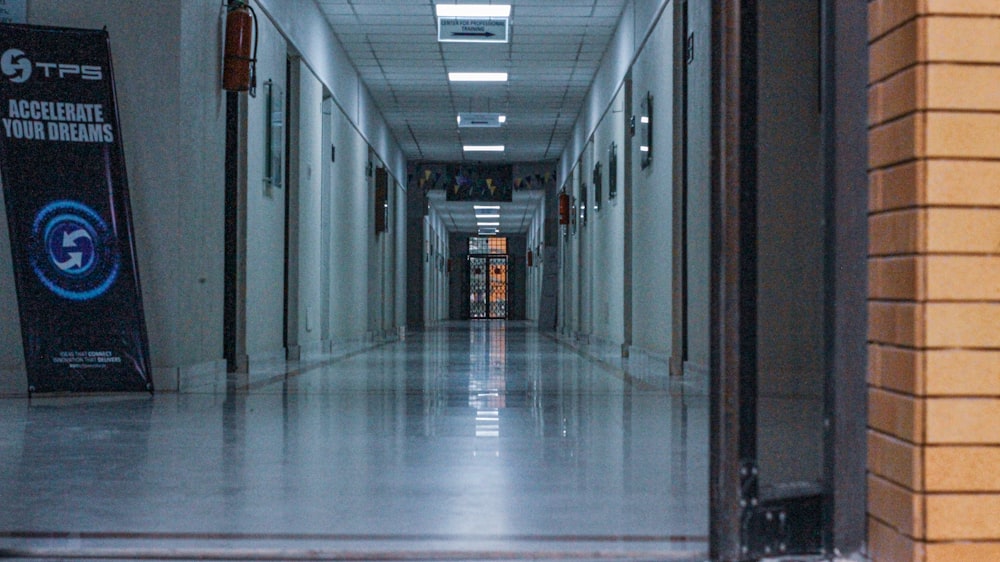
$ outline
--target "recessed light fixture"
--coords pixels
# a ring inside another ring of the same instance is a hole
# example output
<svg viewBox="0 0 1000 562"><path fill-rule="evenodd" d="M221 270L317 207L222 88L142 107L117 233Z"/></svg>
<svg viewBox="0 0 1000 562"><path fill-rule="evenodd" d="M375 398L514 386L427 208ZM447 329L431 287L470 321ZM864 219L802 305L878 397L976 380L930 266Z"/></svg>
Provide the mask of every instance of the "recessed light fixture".
<svg viewBox="0 0 1000 562"><path fill-rule="evenodd" d="M437 4L435 7L437 17L509 17L511 12L511 5L489 4Z"/></svg>
<svg viewBox="0 0 1000 562"><path fill-rule="evenodd" d="M467 152L502 152L506 149L504 145L464 145L463 150Z"/></svg>
<svg viewBox="0 0 1000 562"><path fill-rule="evenodd" d="M499 219L501 215L497 214L476 214L476 216L477 220L484 219Z"/></svg>
<svg viewBox="0 0 1000 562"><path fill-rule="evenodd" d="M502 206L496 205L473 205L474 209L479 210L500 210Z"/></svg>
<svg viewBox="0 0 1000 562"><path fill-rule="evenodd" d="M449 81L458 82L506 82L508 79L508 72L448 72Z"/></svg>

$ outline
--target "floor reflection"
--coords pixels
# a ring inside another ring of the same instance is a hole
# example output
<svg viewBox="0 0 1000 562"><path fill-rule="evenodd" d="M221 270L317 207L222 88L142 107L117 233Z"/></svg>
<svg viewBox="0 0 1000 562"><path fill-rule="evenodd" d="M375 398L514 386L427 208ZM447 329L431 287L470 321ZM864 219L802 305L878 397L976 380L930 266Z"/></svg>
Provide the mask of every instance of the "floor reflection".
<svg viewBox="0 0 1000 562"><path fill-rule="evenodd" d="M286 373L217 394L158 395L153 398L112 400L85 398L0 401L4 437L0 444L0 546L36 546L45 533L94 533L98 544L176 537L216 548L219 536L241 541L345 543L369 552L399 540L418 550L432 543L447 550L481 548L573 551L569 545L601 545L617 556L636 551L702 556L707 528L707 396L635 382L626 373L577 354L522 324L487 321L448 325L355 355L294 365Z"/></svg>

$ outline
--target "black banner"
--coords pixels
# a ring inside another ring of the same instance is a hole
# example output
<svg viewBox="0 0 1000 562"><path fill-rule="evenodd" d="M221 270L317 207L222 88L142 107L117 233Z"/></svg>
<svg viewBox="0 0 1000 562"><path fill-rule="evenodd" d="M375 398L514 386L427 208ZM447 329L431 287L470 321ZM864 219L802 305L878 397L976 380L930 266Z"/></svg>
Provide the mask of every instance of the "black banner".
<svg viewBox="0 0 1000 562"><path fill-rule="evenodd" d="M153 390L135 250L129 196L107 32L0 24L0 164L10 236L29 388L29 392Z"/></svg>
<svg viewBox="0 0 1000 562"><path fill-rule="evenodd" d="M513 188L512 183L513 175L511 165L481 165L455 165L449 166L448 173L451 178L451 183L446 188L446 201L469 201L508 202L512 201Z"/></svg>

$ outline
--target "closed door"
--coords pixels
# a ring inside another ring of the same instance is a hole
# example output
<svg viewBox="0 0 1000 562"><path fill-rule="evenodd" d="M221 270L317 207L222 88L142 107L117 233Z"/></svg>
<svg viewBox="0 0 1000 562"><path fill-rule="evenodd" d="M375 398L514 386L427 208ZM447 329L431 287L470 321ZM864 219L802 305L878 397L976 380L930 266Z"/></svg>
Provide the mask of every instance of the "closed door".
<svg viewBox="0 0 1000 562"><path fill-rule="evenodd" d="M470 319L507 319L508 275L508 256L469 256L470 288Z"/></svg>

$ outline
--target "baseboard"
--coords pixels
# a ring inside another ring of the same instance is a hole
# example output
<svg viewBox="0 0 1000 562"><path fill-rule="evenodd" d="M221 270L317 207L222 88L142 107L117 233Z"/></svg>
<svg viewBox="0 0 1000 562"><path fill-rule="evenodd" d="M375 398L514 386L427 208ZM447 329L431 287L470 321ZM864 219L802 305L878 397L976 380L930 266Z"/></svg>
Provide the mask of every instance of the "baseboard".
<svg viewBox="0 0 1000 562"><path fill-rule="evenodd" d="M248 364L251 370L263 368L279 363L284 364L286 360L287 354L286 348L282 348L268 352L255 353L247 355Z"/></svg>
<svg viewBox="0 0 1000 562"><path fill-rule="evenodd" d="M328 353L331 347L329 339L305 343L299 346L299 359L304 360L314 359Z"/></svg>
<svg viewBox="0 0 1000 562"><path fill-rule="evenodd" d="M671 378L670 369L670 354L656 352L637 346L633 345L629 347L626 368L630 375L640 380L665 387Z"/></svg>
<svg viewBox="0 0 1000 562"><path fill-rule="evenodd" d="M707 378L709 373L708 367L704 365L693 363L689 361L684 361L684 376L692 376L701 378L702 377Z"/></svg>
<svg viewBox="0 0 1000 562"><path fill-rule="evenodd" d="M652 363L658 363L664 365L664 372L669 373L670 353L665 353L655 352L638 346L632 345L630 348L630 357L634 359L640 359Z"/></svg>
<svg viewBox="0 0 1000 562"><path fill-rule="evenodd" d="M585 348L588 354L598 358L602 361L617 367L621 367L622 351L623 343L619 340L613 340L591 334L588 338L585 344Z"/></svg>
<svg viewBox="0 0 1000 562"><path fill-rule="evenodd" d="M178 392L199 391L219 391L225 389L227 373L227 363L225 359L217 359L179 368L179 383Z"/></svg>
<svg viewBox="0 0 1000 562"><path fill-rule="evenodd" d="M551 335L556 341L576 351L589 359L604 363L614 368L622 368L622 354L623 344L618 341L608 340L592 334L586 335L575 333L571 335L564 335L557 332Z"/></svg>
<svg viewBox="0 0 1000 562"><path fill-rule="evenodd" d="M152 376L155 391L168 393L175 392L212 391L225 389L227 363L224 358L200 363L173 367L154 367Z"/></svg>

